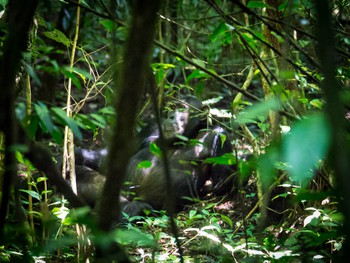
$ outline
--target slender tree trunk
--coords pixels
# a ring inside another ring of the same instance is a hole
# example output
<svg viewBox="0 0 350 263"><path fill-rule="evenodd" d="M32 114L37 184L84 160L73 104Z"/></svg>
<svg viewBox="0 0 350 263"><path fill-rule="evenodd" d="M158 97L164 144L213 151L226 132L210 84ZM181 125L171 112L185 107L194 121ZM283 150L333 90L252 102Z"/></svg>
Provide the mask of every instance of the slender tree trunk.
<svg viewBox="0 0 350 263"><path fill-rule="evenodd" d="M341 200L341 204L340 208L344 216L344 233L346 236L345 243L342 249L344 254L338 262L347 262L350 254L350 244L349 240L350 234L350 193L349 189L350 185L350 179L349 175L350 167L350 151L346 137L346 129L345 110L341 98L342 90L340 85L336 78L336 70L335 57L336 59L334 33L332 29L331 20L331 11L329 7L329 1L321 0L316 0L316 5L318 25L319 52L318 52L324 77L322 84L322 88L324 91L326 102L326 113L328 116L331 132L331 147L329 157L331 165L335 172L338 182L338 186L339 200Z"/></svg>
<svg viewBox="0 0 350 263"><path fill-rule="evenodd" d="M116 123L110 145L109 154L107 161L107 177L100 202L98 217L99 226L102 231L106 232L110 231L115 222L117 221L120 215L120 205L119 198L122 185L124 181L127 165L133 152L134 138L134 129L136 122L137 109L140 104L143 93L144 87L150 61L152 42L155 34L156 14L159 8L160 0L150 1L137 0L133 2L133 18L126 46L124 61L116 87L116 94L117 94L115 106L117 114ZM116 258L110 255L113 244L111 248L99 248L99 257L103 259L106 263L108 258ZM115 250L115 253L118 258L119 262L128 262L124 255Z"/></svg>
<svg viewBox="0 0 350 263"><path fill-rule="evenodd" d="M13 0L8 2L7 10L8 26L5 41L1 52L0 63L0 87L1 91L0 100L0 132L3 133L5 140L5 162L4 160L5 169L2 180L2 194L0 210L0 242L3 235L3 229L6 217L11 186L16 177L16 166L14 146L17 142L16 129L16 121L14 109L15 95L15 79L20 65L20 61L22 57L22 52L26 50L30 31L34 15L39 0Z"/></svg>

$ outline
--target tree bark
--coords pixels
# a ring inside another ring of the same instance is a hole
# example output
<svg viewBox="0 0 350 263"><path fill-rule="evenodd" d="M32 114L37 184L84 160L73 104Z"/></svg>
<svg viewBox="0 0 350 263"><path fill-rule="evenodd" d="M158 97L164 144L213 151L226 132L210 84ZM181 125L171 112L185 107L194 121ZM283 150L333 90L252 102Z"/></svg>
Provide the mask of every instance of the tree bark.
<svg viewBox="0 0 350 263"><path fill-rule="evenodd" d="M345 107L342 103L342 89L336 78L336 65L335 61L336 57L334 33L332 28L331 19L331 11L329 5L329 1L322 0L314 1L316 6L318 27L318 40L319 38L318 55L321 63L321 67L324 78L321 86L325 95L326 105L325 109L330 124L329 126L331 133L331 147L329 155L330 163L335 172L336 178L338 181L338 194L340 202L340 209L344 216L344 226L345 242L342 249L344 254L338 262L346 262L350 254L350 244L349 240L350 234L350 190L349 192L350 180L349 174L350 168L350 151L346 133Z"/></svg>
<svg viewBox="0 0 350 263"><path fill-rule="evenodd" d="M142 98L145 82L150 61L152 43L155 32L156 14L159 8L160 0L150 1L137 0L133 2L133 18L126 46L124 61L117 83L115 108L117 113L116 123L111 140L107 162L106 181L100 202L98 217L99 227L102 231L106 232L110 231L115 222L117 221L120 215L120 204L119 199L121 188L123 184L126 172L127 165L133 152L134 138L134 129L136 122L137 110ZM112 244L110 248L104 249L104 251L99 250L100 257L107 261L107 256L111 257L110 252L116 244ZM118 251L114 251L118 257L118 262L126 262L129 261L122 256Z"/></svg>
<svg viewBox="0 0 350 263"><path fill-rule="evenodd" d="M39 0L13 0L8 2L7 11L7 29L4 43L1 51L0 64L0 87L1 91L0 102L0 132L3 133L5 140L5 170L2 179L2 196L0 210L0 242L3 235L3 229L5 222L11 186L16 177L16 168L15 151L14 147L17 143L15 109L15 80L20 64L22 58L22 54L27 48L28 38L34 15Z"/></svg>

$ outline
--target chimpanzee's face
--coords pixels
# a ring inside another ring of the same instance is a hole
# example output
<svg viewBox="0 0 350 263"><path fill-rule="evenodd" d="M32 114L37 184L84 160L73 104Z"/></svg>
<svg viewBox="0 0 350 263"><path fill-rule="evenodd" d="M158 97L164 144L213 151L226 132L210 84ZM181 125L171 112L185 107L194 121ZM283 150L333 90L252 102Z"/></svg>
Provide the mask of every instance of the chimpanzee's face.
<svg viewBox="0 0 350 263"><path fill-rule="evenodd" d="M179 134L181 135L185 133L186 129L187 126L190 120L190 111L187 106L186 108L179 108L175 110L174 115L174 122L173 120L174 130L175 134Z"/></svg>
<svg viewBox="0 0 350 263"><path fill-rule="evenodd" d="M165 138L168 139L174 138L176 135L180 135L184 134L189 118L189 112L187 111L181 111L181 112L176 109L174 111L169 113L167 117L163 122L163 130Z"/></svg>
<svg viewBox="0 0 350 263"><path fill-rule="evenodd" d="M167 117L163 123L163 128L164 134L166 139L174 138L177 135L182 135L188 137L193 133L197 133L198 126L200 121L197 112L188 105L180 104L176 104L172 109L168 111Z"/></svg>

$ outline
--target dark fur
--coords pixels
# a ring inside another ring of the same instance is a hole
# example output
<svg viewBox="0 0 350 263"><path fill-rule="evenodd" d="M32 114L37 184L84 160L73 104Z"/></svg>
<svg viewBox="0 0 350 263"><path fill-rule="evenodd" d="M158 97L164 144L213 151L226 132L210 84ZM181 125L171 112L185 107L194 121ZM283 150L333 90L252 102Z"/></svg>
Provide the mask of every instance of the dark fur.
<svg viewBox="0 0 350 263"><path fill-rule="evenodd" d="M193 97L188 97L184 103L175 102L176 108L164 122L164 131L167 147L167 155L170 165L170 171L177 209L190 202L183 197L202 198L207 192L205 188L206 181L211 181L213 191L217 193L228 191L229 187L223 188L222 183L235 171L235 167L230 167L223 165L214 165L205 162L206 158L216 157L233 151L226 131L222 128L217 126L211 129L205 129L200 117L192 107L201 109L201 103ZM152 133L144 141L143 147L132 157L128 166L125 192L124 211L130 215L137 215L144 209L154 209L158 210L166 208L165 202L167 198L163 163L161 158L152 154L150 148L151 143L159 144L159 131L154 128ZM93 151L79 148L76 152L76 164L87 168L77 168L77 176L78 192L90 204L98 195L101 186L99 182L105 182L98 172L95 174L93 169L100 171L107 151L103 150ZM151 161L152 165L148 168L138 168L138 164L146 160ZM183 141L175 136L180 135L189 138L188 142ZM221 135L225 135L227 140L223 141Z"/></svg>

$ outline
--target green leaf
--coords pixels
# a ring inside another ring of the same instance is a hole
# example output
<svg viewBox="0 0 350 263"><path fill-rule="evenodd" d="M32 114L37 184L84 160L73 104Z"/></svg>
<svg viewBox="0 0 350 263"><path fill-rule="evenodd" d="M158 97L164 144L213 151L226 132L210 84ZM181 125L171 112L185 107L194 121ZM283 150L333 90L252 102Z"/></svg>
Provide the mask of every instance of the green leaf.
<svg viewBox="0 0 350 263"><path fill-rule="evenodd" d="M209 78L209 75L206 73L200 70L197 69L195 70L187 77L186 82L187 84L190 80L194 79L198 79L205 78L205 79Z"/></svg>
<svg viewBox="0 0 350 263"><path fill-rule="evenodd" d="M95 120L97 121L95 122L94 122L98 127L105 128L107 124L105 118L101 115L93 113L90 116Z"/></svg>
<svg viewBox="0 0 350 263"><path fill-rule="evenodd" d="M289 1L290 0L286 0L282 2L278 7L278 11L282 11L286 9L288 7Z"/></svg>
<svg viewBox="0 0 350 263"><path fill-rule="evenodd" d="M22 62L25 67L27 72L40 87L42 84L40 80L33 67L29 64L24 61L22 61Z"/></svg>
<svg viewBox="0 0 350 263"><path fill-rule="evenodd" d="M311 105L319 109L322 109L323 107L324 102L322 100L318 99L314 99L310 101L310 105Z"/></svg>
<svg viewBox="0 0 350 263"><path fill-rule="evenodd" d="M221 142L221 147L223 147L226 140L226 137L228 137L224 134L220 133L219 135Z"/></svg>
<svg viewBox="0 0 350 263"><path fill-rule="evenodd" d="M70 45L70 41L64 34L64 33L57 29L52 30L54 31L47 31L43 33L45 36L57 42L61 43L67 47L71 46Z"/></svg>
<svg viewBox="0 0 350 263"><path fill-rule="evenodd" d="M148 168L152 167L152 162L148 160L144 160L146 161L142 161L137 164L137 169Z"/></svg>
<svg viewBox="0 0 350 263"><path fill-rule="evenodd" d="M233 222L232 221L228 216L224 215L220 215L221 219L226 223L232 228L233 228Z"/></svg>
<svg viewBox="0 0 350 263"><path fill-rule="evenodd" d="M100 20L100 24L102 24L105 29L109 32L112 32L115 28L115 24L112 20L106 19L101 21Z"/></svg>
<svg viewBox="0 0 350 263"><path fill-rule="evenodd" d="M241 124L244 124L254 122L253 120L262 115L267 115L271 109L276 111L279 110L281 106L279 101L276 99L270 99L265 101L255 104L247 109L246 111L238 115L236 121Z"/></svg>
<svg viewBox="0 0 350 263"><path fill-rule="evenodd" d="M38 183L42 182L47 181L47 177L43 176L39 177L36 179L37 184Z"/></svg>
<svg viewBox="0 0 350 263"><path fill-rule="evenodd" d="M74 119L67 117L66 112L64 111L60 108L56 107L52 107L51 110L63 123L63 124L68 126L72 131L75 136L80 140L82 139L82 135L78 126Z"/></svg>
<svg viewBox="0 0 350 263"><path fill-rule="evenodd" d="M213 30L215 31L211 34L210 39L213 42L217 41L228 29L228 25L227 27L226 23L222 22Z"/></svg>
<svg viewBox="0 0 350 263"><path fill-rule="evenodd" d="M0 0L0 6L3 8L1 9L5 9L8 2L8 0Z"/></svg>
<svg viewBox="0 0 350 263"><path fill-rule="evenodd" d="M79 90L81 89L81 85L79 79L76 75L75 73L74 75L73 69L72 71L69 67L65 67L67 68L62 69L62 72L66 77L71 79L74 84Z"/></svg>
<svg viewBox="0 0 350 263"><path fill-rule="evenodd" d="M41 196L36 192L32 190L19 189L21 190L19 191L26 193L33 198L39 201L41 200Z"/></svg>
<svg viewBox="0 0 350 263"><path fill-rule="evenodd" d="M197 211L195 210L190 210L189 214L189 218L192 219L197 213Z"/></svg>
<svg viewBox="0 0 350 263"><path fill-rule="evenodd" d="M75 121L76 121L80 128L84 129L85 130L95 130L97 126L95 125L96 121L95 121L90 118L90 116L83 114L78 114L74 116Z"/></svg>
<svg viewBox="0 0 350 263"><path fill-rule="evenodd" d="M106 107L105 107L99 110L98 112L102 114L113 116L117 115L116 114L114 108L110 106Z"/></svg>
<svg viewBox="0 0 350 263"><path fill-rule="evenodd" d="M177 134L176 137L182 141L187 142L189 140L188 137L181 135Z"/></svg>
<svg viewBox="0 0 350 263"><path fill-rule="evenodd" d="M16 151L15 153L17 161L21 164L24 164L24 160L23 156L20 152Z"/></svg>
<svg viewBox="0 0 350 263"><path fill-rule="evenodd" d="M49 110L45 104L39 101L38 103L34 105L34 108L36 113L40 120L40 125L41 123L44 132L48 131L51 134L54 128L54 124L53 124Z"/></svg>
<svg viewBox="0 0 350 263"><path fill-rule="evenodd" d="M33 115L29 117L30 121L29 126L25 126L27 127L25 128L27 132L29 137L32 139L34 139L35 136L39 126L39 119L37 115Z"/></svg>
<svg viewBox="0 0 350 263"><path fill-rule="evenodd" d="M154 71L161 69L166 69L175 68L175 65L174 64L164 63L152 63L151 66Z"/></svg>
<svg viewBox="0 0 350 263"><path fill-rule="evenodd" d="M286 136L282 142L284 160L290 165L287 168L293 181L301 181L302 186L306 186L312 176L311 170L316 167L317 163L324 158L328 150L330 142L330 132L328 123L325 116L321 113L317 113L301 120L292 127L291 133Z"/></svg>
<svg viewBox="0 0 350 263"><path fill-rule="evenodd" d="M236 158L233 154L229 153L227 153L225 154L220 156L207 158L203 161L206 163L212 164L229 165L234 165L236 162Z"/></svg>
<svg viewBox="0 0 350 263"><path fill-rule="evenodd" d="M158 245L157 244L151 235L146 234L135 228L131 229L118 229L113 232L113 235L115 239L118 243L126 245L129 244L134 244L138 246L156 247Z"/></svg>
<svg viewBox="0 0 350 263"><path fill-rule="evenodd" d="M53 132L51 134L52 138L54 139L56 143L60 145L61 143L62 145L63 137L63 133L59 128L55 126Z"/></svg>
<svg viewBox="0 0 350 263"><path fill-rule="evenodd" d="M153 155L154 153L154 155L159 157L161 154L160 148L158 147L156 143L151 143L150 146L150 150Z"/></svg>
<svg viewBox="0 0 350 263"><path fill-rule="evenodd" d="M73 72L81 78L84 82L85 84L87 80L92 80L93 78L89 72L83 69L77 68L75 67L73 67L71 68L72 72Z"/></svg>
<svg viewBox="0 0 350 263"><path fill-rule="evenodd" d="M270 6L262 1L249 1L249 3L247 5L248 8L271 8Z"/></svg>

